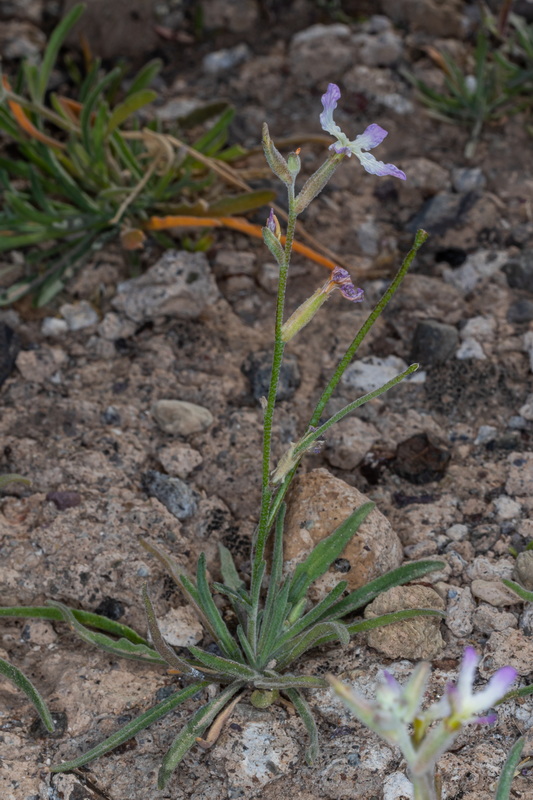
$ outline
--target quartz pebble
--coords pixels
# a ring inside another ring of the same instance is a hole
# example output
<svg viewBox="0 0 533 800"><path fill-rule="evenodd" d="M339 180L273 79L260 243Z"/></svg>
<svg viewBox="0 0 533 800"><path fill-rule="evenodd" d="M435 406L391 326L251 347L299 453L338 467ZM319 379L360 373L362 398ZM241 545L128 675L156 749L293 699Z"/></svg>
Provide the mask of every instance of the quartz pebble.
<svg viewBox="0 0 533 800"><path fill-rule="evenodd" d="M210 411L202 406L184 401L169 399L161 399L153 404L152 413L161 430L168 434L186 436L206 430L213 422L213 417Z"/></svg>

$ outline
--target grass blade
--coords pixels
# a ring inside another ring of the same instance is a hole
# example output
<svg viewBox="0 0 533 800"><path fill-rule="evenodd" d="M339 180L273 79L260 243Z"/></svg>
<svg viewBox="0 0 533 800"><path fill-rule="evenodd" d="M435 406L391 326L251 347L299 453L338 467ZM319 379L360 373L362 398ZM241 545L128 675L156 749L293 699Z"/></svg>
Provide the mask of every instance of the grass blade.
<svg viewBox="0 0 533 800"><path fill-rule="evenodd" d="M258 677L258 673L252 668L242 663L211 654L195 646L189 645L188 649L192 656L200 663L205 665L209 669L220 675L228 675L241 680L251 681Z"/></svg>
<svg viewBox="0 0 533 800"><path fill-rule="evenodd" d="M161 59L153 59L144 65L139 71L133 80L128 89L126 96L128 98L137 93L148 88L151 83L161 70L163 63Z"/></svg>
<svg viewBox="0 0 533 800"><path fill-rule="evenodd" d="M243 682L237 681L229 686L216 697L198 710L178 734L164 758L158 777L158 789L164 789L171 775L191 747L195 744L197 737L200 737L211 723L220 713L231 699L243 686Z"/></svg>
<svg viewBox="0 0 533 800"><path fill-rule="evenodd" d="M75 759L50 768L50 772L67 772L82 766L114 749L130 739L139 732L155 722L181 704L209 685L208 680L195 683L172 695L127 724L83 755Z"/></svg>
<svg viewBox="0 0 533 800"><path fill-rule="evenodd" d="M529 602L533 602L533 592L525 589L515 582L507 579L502 579L502 581L506 587L510 589L514 592L523 600Z"/></svg>
<svg viewBox="0 0 533 800"><path fill-rule="evenodd" d="M51 714L39 692L22 671L0 657L0 674L4 676L13 683L25 694L35 707L43 723L48 731L52 733L55 729L54 723Z"/></svg>
<svg viewBox="0 0 533 800"><path fill-rule="evenodd" d="M155 91L147 89L143 89L133 93L129 93L126 99L115 107L109 118L106 131L106 135L111 134L114 130L125 122L129 116L137 111L144 106L154 101L158 96Z"/></svg>

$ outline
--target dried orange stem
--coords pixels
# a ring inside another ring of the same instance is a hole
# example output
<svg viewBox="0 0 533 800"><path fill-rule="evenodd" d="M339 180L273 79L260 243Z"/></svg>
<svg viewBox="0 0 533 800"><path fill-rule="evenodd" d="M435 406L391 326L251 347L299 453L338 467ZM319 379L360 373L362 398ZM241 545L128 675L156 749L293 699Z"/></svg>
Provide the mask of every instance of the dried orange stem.
<svg viewBox="0 0 533 800"><path fill-rule="evenodd" d="M235 217L207 217L185 216L167 216L163 217L151 217L145 226L145 230L162 230L175 227L227 227L241 232L256 238L263 239L262 227L251 223L241 218ZM336 266L334 262L318 253L311 248L297 241L293 241L293 250L307 257L311 260L331 270ZM285 243L283 235L280 242Z"/></svg>
<svg viewBox="0 0 533 800"><path fill-rule="evenodd" d="M12 100L8 99L7 101L10 109L16 121L21 128L32 137L51 147L65 149L65 145L61 142L48 136L37 129L29 119L23 109L21 105ZM12 91L7 76L3 75L2 80L4 88L8 91Z"/></svg>

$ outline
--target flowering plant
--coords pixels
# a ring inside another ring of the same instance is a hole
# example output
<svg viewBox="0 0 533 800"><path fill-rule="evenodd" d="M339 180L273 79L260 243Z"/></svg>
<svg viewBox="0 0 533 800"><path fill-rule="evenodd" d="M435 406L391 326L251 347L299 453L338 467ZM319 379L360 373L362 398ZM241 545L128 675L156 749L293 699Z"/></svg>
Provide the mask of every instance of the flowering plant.
<svg viewBox="0 0 533 800"><path fill-rule="evenodd" d="M516 670L509 666L501 668L494 674L485 688L474 693L474 680L479 658L474 649L466 647L456 684L448 684L442 698L433 704L425 711L420 711L430 670L429 663L422 663L417 666L406 685L402 687L389 672L384 671L384 682L376 689L376 700L370 701L357 694L336 678L329 676L328 680L334 691L361 722L377 733L391 745L399 747L407 763L409 774L413 784L415 800L437 800L435 768L438 759L452 744L466 724L491 724L497 719L496 715L480 716L481 712L489 709L504 697L517 675Z"/></svg>

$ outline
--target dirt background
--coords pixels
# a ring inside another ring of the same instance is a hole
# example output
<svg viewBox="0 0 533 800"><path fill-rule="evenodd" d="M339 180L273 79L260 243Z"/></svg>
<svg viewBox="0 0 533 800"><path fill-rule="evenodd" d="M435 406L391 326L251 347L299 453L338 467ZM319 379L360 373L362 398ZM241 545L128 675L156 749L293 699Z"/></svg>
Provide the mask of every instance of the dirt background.
<svg viewBox="0 0 533 800"><path fill-rule="evenodd" d="M366 572L348 556L336 569L357 583L399 563L437 555L447 566L391 601L398 607L424 588L428 604L447 606L445 623L356 638L347 649L330 648L301 663L305 673L334 671L370 695L383 667L405 680L417 658L430 658L435 665L428 700L454 677L464 645L473 644L482 655L480 684L504 663L517 667L523 686L533 681L533 615L499 581L517 574L510 546L521 552L533 537L532 371L533 333L533 154L526 113L486 127L473 160L464 159L467 131L433 119L421 108L402 70L409 69L438 87L443 76L427 56L427 45L447 50L469 67L479 8L461 0L259 3L253 0L104 3L93 0L82 24L93 49L109 61L121 54L139 65L155 54L164 58L157 112L171 119L187 101L228 99L237 109L231 140L256 148L264 119L274 137L319 134L320 97L332 80L343 90L336 120L351 137L375 121L390 133L375 155L404 169L407 182L367 175L355 159L343 164L324 193L302 217L306 229L348 262L367 299L357 308L335 295L289 349L275 429L275 458L301 434L325 380L397 267L419 225L432 234L402 288L361 348L329 408L335 410L416 359L422 371L338 426L320 454L307 457L292 503L287 541L292 559L306 550L298 536L309 519L329 528L314 499L326 498L332 515L356 504L357 490L377 502L379 535L368 535ZM112 245L98 253L51 308L39 313L27 303L1 312L0 473L17 472L32 478L31 490L11 485L0 501L1 605L43 604L48 598L109 615L145 632L139 590L148 582L158 616L176 645L206 640L167 575L138 545L140 535L156 540L192 571L199 552L206 552L212 579L218 578L217 543L225 542L246 575L249 542L258 509L261 412L273 325L275 270L263 245L231 233L218 233L208 254L163 253L150 241L141 258L149 273L134 283L122 253ZM242 702L215 749L191 751L163 793L154 789L159 760L200 697L142 733L122 748L71 775L49 775L47 765L79 754L170 693L176 681L163 671L109 657L86 646L57 623L9 621L0 627L0 651L34 680L60 721L58 735L44 737L31 706L6 681L0 684L0 787L4 800L222 800L226 798L399 800L410 795L401 756L353 720L326 690L309 695L320 725L322 757L311 769L303 764L305 737L302 725L281 706L262 712ZM494 728L467 729L440 763L445 800L488 800L510 746L533 722L531 700L506 703ZM0 5L2 46L8 65L41 48L61 9L57 2L4 0ZM295 255L289 280L288 305L290 311L324 282L325 269ZM301 151L304 176L324 159L324 146L306 144ZM173 295L176 269L195 272L197 283ZM512 797L531 797L531 770L514 782ZM191 402L201 408L186 424L170 400ZM533 559L521 558L521 579L533 589ZM264 172L253 185L279 188ZM246 169L263 170L259 154L247 160ZM153 286L159 287L155 301L145 300ZM524 753L533 755L531 732Z"/></svg>

